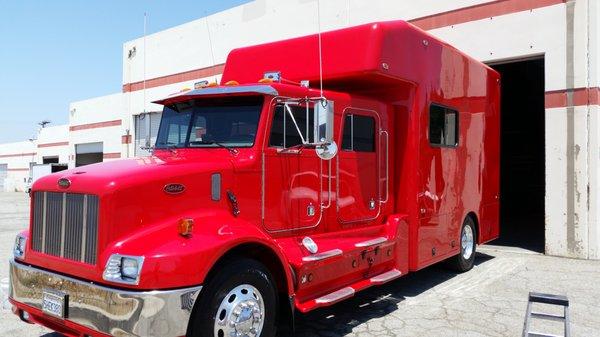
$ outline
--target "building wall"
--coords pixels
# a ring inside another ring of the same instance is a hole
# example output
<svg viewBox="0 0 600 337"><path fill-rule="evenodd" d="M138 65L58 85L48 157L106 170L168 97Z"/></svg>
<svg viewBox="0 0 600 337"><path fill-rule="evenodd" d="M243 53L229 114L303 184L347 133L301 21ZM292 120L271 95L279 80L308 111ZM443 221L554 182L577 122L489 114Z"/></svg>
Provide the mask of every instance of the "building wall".
<svg viewBox="0 0 600 337"><path fill-rule="evenodd" d="M99 142L103 142L103 161L118 159L128 154L122 143L122 136L127 134L127 128L122 124L126 116L122 93L109 95L71 103L69 109L69 158L70 168L75 165L76 146L82 144Z"/></svg>
<svg viewBox="0 0 600 337"><path fill-rule="evenodd" d="M31 141L0 144L0 164L7 164L7 175L3 183L4 187L4 191L24 191L26 180L29 176L29 171L30 163L35 161L36 153L36 149L35 144Z"/></svg>
<svg viewBox="0 0 600 337"><path fill-rule="evenodd" d="M40 129L35 143L36 147L36 163L43 163L44 157L58 157L58 162L68 164L69 160L69 143L68 139L69 131L69 125L60 125L56 126L51 126Z"/></svg>

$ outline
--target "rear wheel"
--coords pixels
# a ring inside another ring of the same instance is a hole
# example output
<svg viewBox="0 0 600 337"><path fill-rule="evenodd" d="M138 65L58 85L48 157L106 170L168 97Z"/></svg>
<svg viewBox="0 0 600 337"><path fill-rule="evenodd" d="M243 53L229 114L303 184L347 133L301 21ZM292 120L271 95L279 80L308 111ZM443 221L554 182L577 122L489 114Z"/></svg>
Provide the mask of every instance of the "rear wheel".
<svg viewBox="0 0 600 337"><path fill-rule="evenodd" d="M476 250L476 244L475 225L473 220L471 217L467 217L464 222L462 226L460 238L460 250L459 254L452 258L449 262L451 268L457 271L461 272L465 272L473 268Z"/></svg>
<svg viewBox="0 0 600 337"><path fill-rule="evenodd" d="M201 292L201 296L195 306L188 336L199 337L271 337L275 335L275 314L277 306L277 296L272 278L266 267L257 261L249 259L240 259L227 264L215 275L210 279Z"/></svg>

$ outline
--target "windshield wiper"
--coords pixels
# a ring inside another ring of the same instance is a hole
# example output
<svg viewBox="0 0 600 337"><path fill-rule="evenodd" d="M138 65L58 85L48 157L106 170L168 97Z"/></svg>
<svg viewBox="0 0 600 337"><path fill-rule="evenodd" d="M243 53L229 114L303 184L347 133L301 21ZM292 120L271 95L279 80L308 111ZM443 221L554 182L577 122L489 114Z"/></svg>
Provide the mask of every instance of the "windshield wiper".
<svg viewBox="0 0 600 337"><path fill-rule="evenodd" d="M161 142L156 144L164 145L164 147L159 147L159 149L164 148L165 148L172 152L173 153L175 153L177 148L179 148L178 144L170 142Z"/></svg>
<svg viewBox="0 0 600 337"><path fill-rule="evenodd" d="M236 155L238 154L238 150L236 149L223 144L224 143L222 143L212 140L208 141L190 141L190 144L205 145L216 145L223 148L227 149L231 154Z"/></svg>

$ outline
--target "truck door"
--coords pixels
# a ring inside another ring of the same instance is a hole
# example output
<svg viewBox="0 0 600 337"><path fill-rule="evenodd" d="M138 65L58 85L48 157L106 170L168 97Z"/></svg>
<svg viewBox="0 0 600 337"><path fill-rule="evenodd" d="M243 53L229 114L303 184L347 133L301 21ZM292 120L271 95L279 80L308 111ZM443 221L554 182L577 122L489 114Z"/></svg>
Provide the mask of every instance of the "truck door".
<svg viewBox="0 0 600 337"><path fill-rule="evenodd" d="M303 140L299 132L312 138L314 113L313 102L288 105L288 112L284 104L277 103L273 106L270 130L263 156L264 164L263 175L264 179L263 208L264 227L268 230L274 232L282 232L297 229L303 229L317 227L321 219L321 174L320 169L321 161L315 153L314 148L306 148L302 146Z"/></svg>
<svg viewBox="0 0 600 337"><path fill-rule="evenodd" d="M346 108L343 115L342 136L342 142L340 151L337 157L337 169L338 173L337 186L337 205L338 221L343 224L362 223L371 221L376 219L380 212L380 184L379 179L380 167L378 139L378 133L380 120L376 111L354 108Z"/></svg>
<svg viewBox="0 0 600 337"><path fill-rule="evenodd" d="M453 198L452 184L450 173L456 168L456 148L458 144L458 114L456 110L432 103L428 110L421 118L421 126L424 131L421 138L420 163L420 184L421 188L418 198L420 216L418 261L421 265L447 252L450 248L449 241L452 237L449 232L448 222L449 214L458 205Z"/></svg>

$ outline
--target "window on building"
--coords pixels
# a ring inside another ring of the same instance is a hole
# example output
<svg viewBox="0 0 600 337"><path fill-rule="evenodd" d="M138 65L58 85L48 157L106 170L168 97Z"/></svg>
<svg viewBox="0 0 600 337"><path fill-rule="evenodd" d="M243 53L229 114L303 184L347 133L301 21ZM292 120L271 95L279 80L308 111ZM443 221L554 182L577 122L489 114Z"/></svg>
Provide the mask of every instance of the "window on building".
<svg viewBox="0 0 600 337"><path fill-rule="evenodd" d="M375 127L376 125L374 117L351 114L347 114L344 119L344 124L342 140L342 150L361 152L375 152Z"/></svg>
<svg viewBox="0 0 600 337"><path fill-rule="evenodd" d="M269 146L274 147L288 148L302 144L302 139L290 115L286 111L284 105L276 105L271 130L269 142ZM314 138L314 128L309 126L314 125L314 111L313 107L309 107L307 112L306 106L289 106L292 114L297 125L304 138L308 133L308 138L305 140L309 141Z"/></svg>
<svg viewBox="0 0 600 337"><path fill-rule="evenodd" d="M429 140L431 145L438 146L445 146L454 147L458 145L458 112L452 109L433 104L430 106L429 121Z"/></svg>

